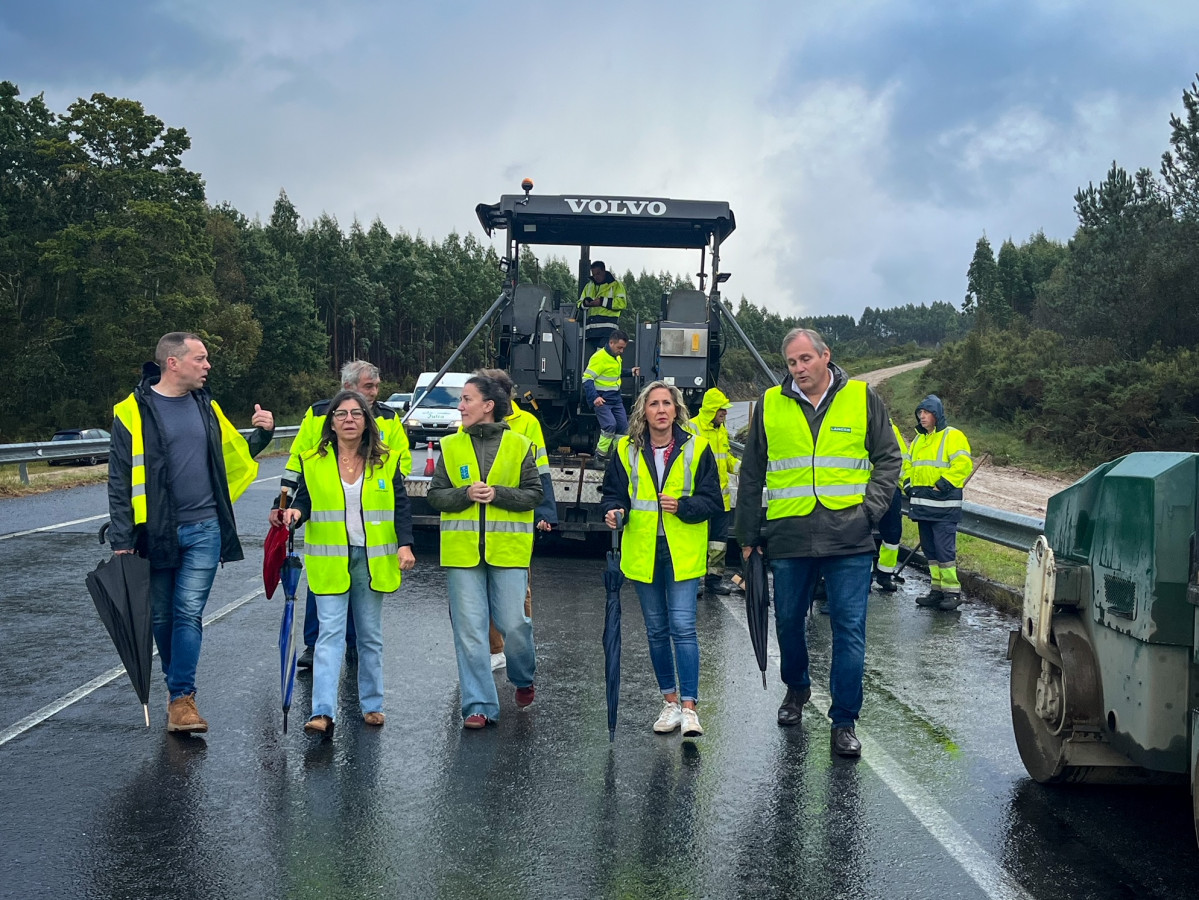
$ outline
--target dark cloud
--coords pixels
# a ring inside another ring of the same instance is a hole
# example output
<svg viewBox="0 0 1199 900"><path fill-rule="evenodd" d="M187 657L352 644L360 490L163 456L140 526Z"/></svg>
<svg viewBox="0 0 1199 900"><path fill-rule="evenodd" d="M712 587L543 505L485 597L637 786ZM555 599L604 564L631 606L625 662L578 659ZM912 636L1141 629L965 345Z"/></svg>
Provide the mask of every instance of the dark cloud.
<svg viewBox="0 0 1199 900"><path fill-rule="evenodd" d="M20 0L0 6L0 57L5 63L6 76L40 90L40 86L82 80L95 83L95 91L105 91L107 82L133 80L149 74L191 73L217 66L228 57L228 49L173 17L163 3L152 0L106 3L83 0Z"/></svg>
<svg viewBox="0 0 1199 900"><path fill-rule="evenodd" d="M791 56L773 99L776 106L791 104L808 93L815 82L834 81L853 83L872 93L891 91L893 115L889 145L884 149L885 181L896 198L932 198L951 206L968 206L1003 192L1011 180L1027 170L1028 158L989 160L984 180L963 165L962 152L965 140L1014 111L1041 118L1062 137L1078 125L1079 101L1115 87L1123 104L1152 103L1172 94L1178 95L1194 76L1192 45L1166 30L1166 21L1148 22L1131 8L1124 15L1115 7L1054 8L1026 0L1014 3L943 3L889 7L838 32L835 41L816 35ZM1151 159L1126 161L1129 168L1155 164Z"/></svg>

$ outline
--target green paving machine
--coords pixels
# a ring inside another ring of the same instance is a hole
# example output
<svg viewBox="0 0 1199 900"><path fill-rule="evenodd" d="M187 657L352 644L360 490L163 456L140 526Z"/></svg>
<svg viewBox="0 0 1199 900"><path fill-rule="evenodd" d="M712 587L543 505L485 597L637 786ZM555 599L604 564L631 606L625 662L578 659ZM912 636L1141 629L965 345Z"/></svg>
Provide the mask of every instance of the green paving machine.
<svg viewBox="0 0 1199 900"><path fill-rule="evenodd" d="M1044 531L1029 553L1021 625L1010 637L1012 720L1019 753L1030 775L1040 783L1076 782L1137 784L1178 782L1190 785L1197 842L1199 833L1199 453L1134 453L1103 465L1049 500Z"/></svg>

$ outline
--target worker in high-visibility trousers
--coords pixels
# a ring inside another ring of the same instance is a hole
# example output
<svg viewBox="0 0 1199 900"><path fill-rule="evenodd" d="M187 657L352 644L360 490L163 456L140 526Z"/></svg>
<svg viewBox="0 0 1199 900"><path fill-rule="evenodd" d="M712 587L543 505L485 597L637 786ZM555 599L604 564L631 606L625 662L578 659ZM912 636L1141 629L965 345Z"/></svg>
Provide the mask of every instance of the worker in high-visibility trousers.
<svg viewBox="0 0 1199 900"><path fill-rule="evenodd" d="M709 594L728 595L733 590L724 580L724 566L727 553L727 532L728 514L731 508L730 475L736 473L739 467L739 460L730 453L730 438L725 423L728 410L733 406L727 397L717 386L705 391L701 408L695 421L698 425L698 434L706 439L716 460L723 503L723 513L709 521L709 538L707 556L707 567L704 585Z"/></svg>
<svg viewBox="0 0 1199 900"><path fill-rule="evenodd" d="M901 432L892 419L890 424L902 455L903 464L899 483L893 495L891 505L877 524L881 540L876 566L875 581L882 592L895 592L897 587L894 577L899 565L899 550L902 533L902 496L910 478L910 456L907 445Z"/></svg>
<svg viewBox="0 0 1199 900"><path fill-rule="evenodd" d="M628 428L627 416L620 390L623 373L622 355L628 343L628 335L617 328L610 333L607 344L594 352L589 361L583 375L583 387L589 404L594 408L601 431L595 454L602 460L607 458L617 437L627 432ZM631 374L635 376L640 374L639 367L633 367Z"/></svg>
<svg viewBox="0 0 1199 900"><path fill-rule="evenodd" d="M932 586L930 593L917 599L918 605L948 611L958 608L961 602L961 587L956 568L956 542L958 525L962 516L963 488L973 469L970 444L961 430L948 426L942 402L937 396L929 394L916 409L918 435L910 447L909 517L918 524L923 551L928 562Z"/></svg>

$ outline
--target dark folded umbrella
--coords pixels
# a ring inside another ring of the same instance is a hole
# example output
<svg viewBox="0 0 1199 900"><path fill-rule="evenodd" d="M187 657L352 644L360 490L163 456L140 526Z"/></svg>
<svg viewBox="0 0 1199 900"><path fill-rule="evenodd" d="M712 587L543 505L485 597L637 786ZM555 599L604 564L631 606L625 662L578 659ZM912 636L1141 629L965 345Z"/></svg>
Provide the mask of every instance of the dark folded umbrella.
<svg viewBox="0 0 1199 900"><path fill-rule="evenodd" d="M606 566L603 577L606 590L605 613L605 623L602 637L605 657L605 682L610 740L614 742L620 686L621 620L620 591L625 579L621 569L620 533L623 517L617 513L617 528L612 531L612 545L606 556Z"/></svg>
<svg viewBox="0 0 1199 900"><path fill-rule="evenodd" d="M745 598L747 623L755 656L762 675L763 688L766 689L767 646L768 638L770 592L764 556L756 547L745 563Z"/></svg>
<svg viewBox="0 0 1199 900"><path fill-rule="evenodd" d="M150 568L148 560L134 554L114 554L109 560L100 563L86 578L86 586L143 706L146 726L149 727L148 702L152 670L153 642L150 600Z"/></svg>
<svg viewBox="0 0 1199 900"><path fill-rule="evenodd" d="M288 533L287 555L283 561L279 575L285 591L285 601L280 630L279 643L281 671L281 686L283 721L283 732L287 734L287 723L294 690L297 665L297 644L294 633L295 609L295 602L302 570L302 563L299 556L294 550L294 529L285 529Z"/></svg>

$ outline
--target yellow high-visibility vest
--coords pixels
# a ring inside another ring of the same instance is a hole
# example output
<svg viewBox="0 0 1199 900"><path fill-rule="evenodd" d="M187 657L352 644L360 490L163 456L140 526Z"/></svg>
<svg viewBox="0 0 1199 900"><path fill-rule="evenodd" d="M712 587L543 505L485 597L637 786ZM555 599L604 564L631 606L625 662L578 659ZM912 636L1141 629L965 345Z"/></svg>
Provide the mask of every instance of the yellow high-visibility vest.
<svg viewBox="0 0 1199 900"><path fill-rule="evenodd" d="M306 452L301 457L302 474L311 500L311 514L305 525L304 542L305 566L310 588L315 594L334 595L346 593L350 588L349 557L350 553L346 519L345 495L334 446L327 449L323 457L316 448ZM395 499L393 482L399 462L398 454L390 452L380 465L367 469L362 476L361 504L371 589L385 594L398 590L402 580L398 557L398 540L395 528Z"/></svg>
<svg viewBox="0 0 1199 900"><path fill-rule="evenodd" d="M550 472L546 445L544 435L539 420L533 415L527 411L514 405L512 413L505 417L504 421L508 423L511 430L528 438L533 446L534 460L539 476Z"/></svg>
<svg viewBox="0 0 1199 900"><path fill-rule="evenodd" d="M114 407L114 417L122 423L131 435L131 498L134 525L143 524L147 521L145 450L143 427L139 404L133 393ZM258 471L258 465L251 456L245 439L225 416L219 405L214 401L209 402L220 428L222 454L224 461L230 500L234 503L255 479Z"/></svg>
<svg viewBox="0 0 1199 900"><path fill-rule="evenodd" d="M846 509L863 502L872 467L865 444L867 428L867 395L865 382L850 380L836 393L825 414L815 442L800 402L783 394L780 386L767 390L763 398L762 413L768 448L768 462L766 476L767 500L767 519L809 515L818 503L832 510Z"/></svg>
<svg viewBox="0 0 1199 900"><path fill-rule="evenodd" d="M592 380L597 391L619 391L621 387L622 357L612 355L607 348L602 347L593 353L583 374L583 380Z"/></svg>
<svg viewBox="0 0 1199 900"><path fill-rule="evenodd" d="M493 504L487 504L481 523L480 504L472 503L467 509L456 513L440 512L440 544L441 566L469 568L480 564L480 527L483 527L484 560L489 564L501 567L525 568L530 564L534 535L534 511L517 512L501 509ZM500 445L485 480L481 476L479 464L470 435L464 430L441 439L441 452L447 474L454 487L467 487L478 480L492 486L520 487L522 462L533 446L529 439L509 428L503 431Z"/></svg>
<svg viewBox="0 0 1199 900"><path fill-rule="evenodd" d="M639 447L626 435L618 440L615 452L628 477L630 504L621 547L621 571L632 580L647 583L653 582L659 517L667 539L676 580L698 578L707 572L708 521L686 524L675 514L662 511L654 478ZM660 493L679 498L693 496L702 452L709 444L701 437L693 437L683 444L666 474Z"/></svg>

